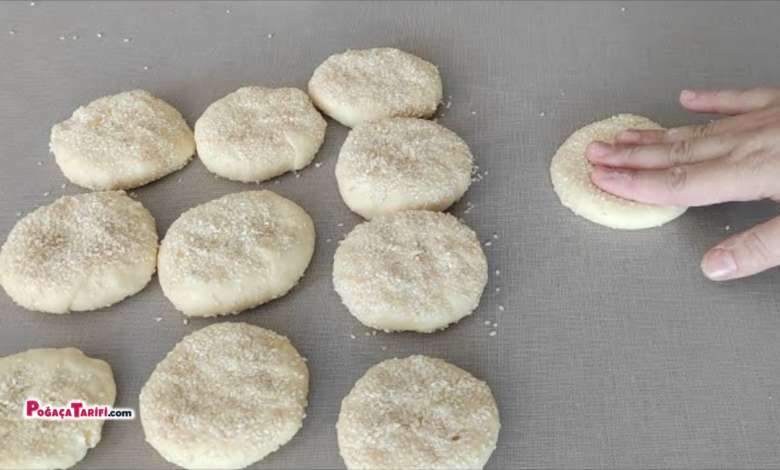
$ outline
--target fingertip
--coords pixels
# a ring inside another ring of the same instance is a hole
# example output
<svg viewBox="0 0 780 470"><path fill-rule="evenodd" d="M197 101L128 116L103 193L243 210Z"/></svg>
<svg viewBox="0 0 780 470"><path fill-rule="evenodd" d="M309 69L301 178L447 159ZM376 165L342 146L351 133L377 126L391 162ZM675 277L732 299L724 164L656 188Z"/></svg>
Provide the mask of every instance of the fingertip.
<svg viewBox="0 0 780 470"><path fill-rule="evenodd" d="M586 148L585 156L591 161L595 163L600 161L607 155L613 152L614 148L610 145L604 142L594 141L589 144Z"/></svg>
<svg viewBox="0 0 780 470"><path fill-rule="evenodd" d="M706 253L701 262L701 269L704 275L711 280L716 281L722 281L735 278L737 274L737 265L733 255L728 249L718 247L713 249Z"/></svg>
<svg viewBox="0 0 780 470"><path fill-rule="evenodd" d="M626 130L620 132L616 137L616 141L620 143L630 144L637 143L641 140L641 134L633 130Z"/></svg>
<svg viewBox="0 0 780 470"><path fill-rule="evenodd" d="M680 102L684 104L684 103L694 101L697 97L697 92L692 90L686 90L688 89L681 91L679 98Z"/></svg>

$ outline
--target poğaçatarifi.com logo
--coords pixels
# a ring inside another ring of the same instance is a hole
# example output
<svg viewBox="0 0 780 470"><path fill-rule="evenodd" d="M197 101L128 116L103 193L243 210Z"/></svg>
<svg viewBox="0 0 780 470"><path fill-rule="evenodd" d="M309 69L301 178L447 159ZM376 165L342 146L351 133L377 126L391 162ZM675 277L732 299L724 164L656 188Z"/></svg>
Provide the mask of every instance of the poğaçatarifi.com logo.
<svg viewBox="0 0 780 470"><path fill-rule="evenodd" d="M116 408L104 406L89 405L80 401L71 401L67 407L58 407L50 405L43 406L40 401L34 398L26 399L24 410L24 417L27 419L48 419L52 420L69 419L113 419L130 420L134 419L134 410L127 408Z"/></svg>

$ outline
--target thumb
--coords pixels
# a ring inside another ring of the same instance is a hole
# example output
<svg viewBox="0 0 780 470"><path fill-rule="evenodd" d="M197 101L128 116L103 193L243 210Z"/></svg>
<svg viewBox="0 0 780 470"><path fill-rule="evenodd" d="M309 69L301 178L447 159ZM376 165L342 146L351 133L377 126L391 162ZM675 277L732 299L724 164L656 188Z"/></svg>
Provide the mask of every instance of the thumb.
<svg viewBox="0 0 780 470"><path fill-rule="evenodd" d="M701 266L703 272L708 278L718 281L736 279L756 274L773 267L780 265L780 216L753 228L743 233L730 238L717 245L704 255Z"/></svg>

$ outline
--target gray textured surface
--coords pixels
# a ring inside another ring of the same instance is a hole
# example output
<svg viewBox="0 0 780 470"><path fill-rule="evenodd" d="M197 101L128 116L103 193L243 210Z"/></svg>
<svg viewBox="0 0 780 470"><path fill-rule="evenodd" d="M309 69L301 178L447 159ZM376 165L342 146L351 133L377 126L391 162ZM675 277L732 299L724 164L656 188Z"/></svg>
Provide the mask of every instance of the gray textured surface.
<svg viewBox="0 0 780 470"><path fill-rule="evenodd" d="M4 239L18 217L62 195L83 191L66 183L47 150L50 127L93 98L133 88L146 88L175 105L192 124L208 104L245 84L304 87L313 69L329 55L350 48L397 46L438 64L453 105L439 121L460 134L470 145L485 176L454 209L486 240L499 236L487 250L493 275L477 313L447 330L430 336L407 334L370 336L342 307L331 285L331 260L337 242L358 220L340 200L333 174L335 158L347 131L330 121L326 143L317 158L324 165L262 185L298 202L313 216L318 232L316 256L302 284L287 297L229 320L253 323L286 334L310 361L312 378L308 419L294 440L257 466L263 468L340 468L334 427L341 399L369 366L385 358L420 353L441 357L490 382L499 405L504 428L490 465L530 468L780 467L780 270L730 284L709 283L697 267L702 252L721 238L778 212L773 204L745 204L696 209L664 228L639 232L616 232L576 218L559 204L549 182L548 162L559 144L577 127L622 111L643 114L667 126L695 121L676 105L676 93L684 87L740 87L780 81L780 3L639 3L635 2L498 4L310 3L56 3L0 3L0 233ZM215 320L191 321L187 327L163 296L156 279L142 293L114 307L91 313L57 316L25 312L0 293L0 356L35 347L75 346L112 364L119 388L118 406L136 407L139 390L157 362L184 335ZM181 171L136 192L157 219L161 235L183 210L228 193L256 187L214 179L197 160ZM106 423L103 440L79 467L169 467L143 440L140 421ZM495 338L484 320L499 322ZM477 206L466 215L466 200Z"/></svg>

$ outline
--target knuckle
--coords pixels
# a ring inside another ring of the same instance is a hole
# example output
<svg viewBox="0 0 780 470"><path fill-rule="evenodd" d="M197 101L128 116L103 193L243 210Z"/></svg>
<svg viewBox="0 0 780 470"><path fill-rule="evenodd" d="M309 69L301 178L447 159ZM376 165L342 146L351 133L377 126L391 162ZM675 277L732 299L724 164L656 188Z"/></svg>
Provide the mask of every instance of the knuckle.
<svg viewBox="0 0 780 470"><path fill-rule="evenodd" d="M695 126L692 133L694 138L698 138L707 137L716 134L718 127L718 121L713 121L701 125Z"/></svg>
<svg viewBox="0 0 780 470"><path fill-rule="evenodd" d="M761 229L753 229L746 234L742 242L748 255L752 260L760 262L773 262L780 259L780 248L774 244L769 240Z"/></svg>
<svg viewBox="0 0 780 470"><path fill-rule="evenodd" d="M668 154L669 163L672 165L681 164L686 164L692 162L692 146L691 141L687 140L671 143Z"/></svg>
<svg viewBox="0 0 780 470"><path fill-rule="evenodd" d="M685 187L687 179L687 171L685 167L675 167L666 171L665 183L668 189L673 192L679 192Z"/></svg>

